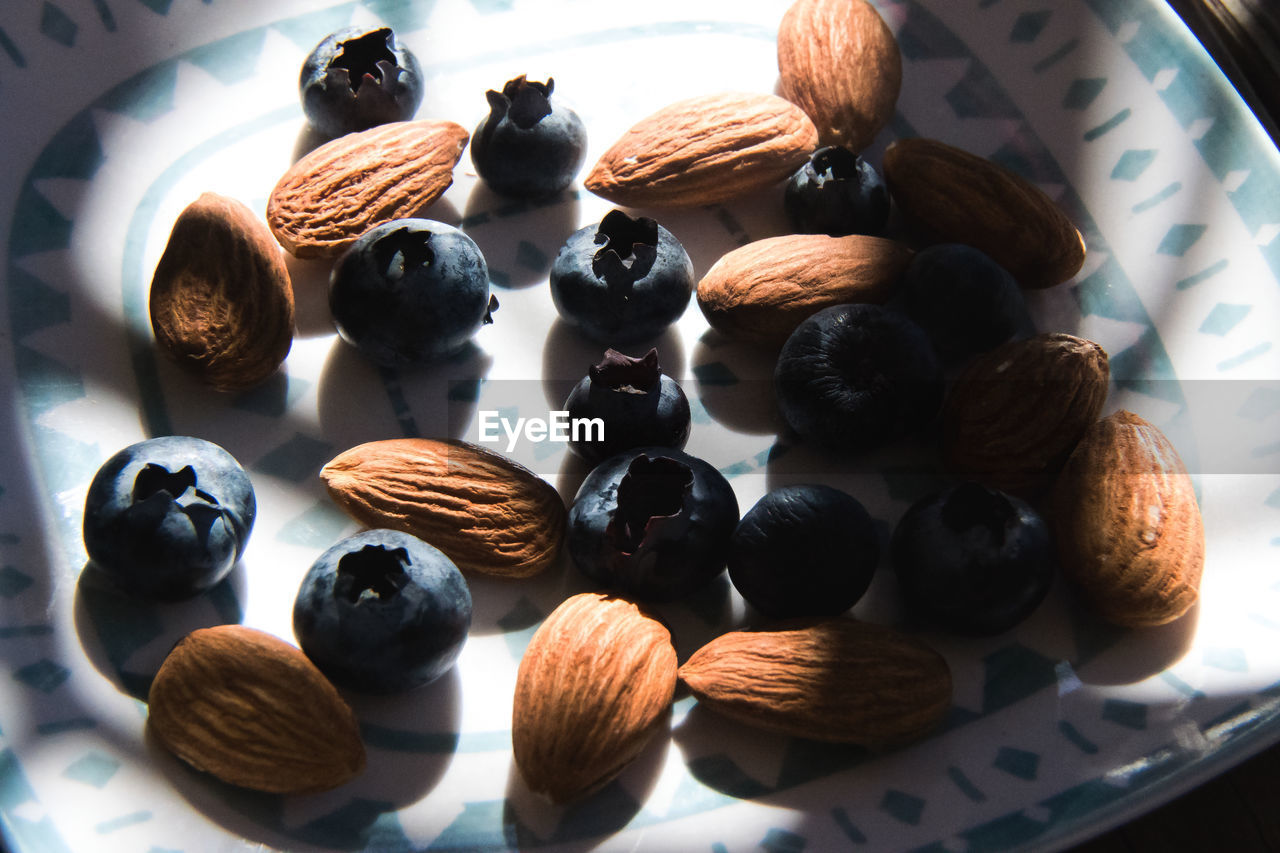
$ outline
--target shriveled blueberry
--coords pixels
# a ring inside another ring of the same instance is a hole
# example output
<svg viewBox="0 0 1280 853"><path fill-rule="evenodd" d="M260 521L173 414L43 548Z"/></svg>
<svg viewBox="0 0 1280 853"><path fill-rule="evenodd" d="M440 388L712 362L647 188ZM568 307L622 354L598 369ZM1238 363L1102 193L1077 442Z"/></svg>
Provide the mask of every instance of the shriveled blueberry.
<svg viewBox="0 0 1280 853"><path fill-rule="evenodd" d="M943 385L940 365L926 334L905 315L882 306L867 304L847 304L828 307L809 317L796 328L782 348L775 370L775 387L779 408L786 422L801 438L836 452L853 453L880 446L897 437L916 432L933 419L941 403Z"/></svg>
<svg viewBox="0 0 1280 853"><path fill-rule="evenodd" d="M409 366L429 363L459 353L482 326L489 322L497 300L491 296L487 265L480 249L467 234L447 224L425 219L400 219L379 225L362 235L339 258L332 271L328 295L331 313L340 336L376 363L386 366Z"/></svg>
<svg viewBox="0 0 1280 853"><path fill-rule="evenodd" d="M879 559L880 547L873 521L861 503L846 492L819 483L778 487L761 498L742 518L731 540L728 562L729 579L746 601L763 614L775 619L836 616L853 606L867 592Z"/></svg>
<svg viewBox="0 0 1280 853"><path fill-rule="evenodd" d="M587 142L585 126L574 110L552 101L555 80L548 78L545 84L532 81L522 75L504 84L501 91L489 90L486 94L490 107L490 114L479 123L471 139L471 159L479 175L496 193L519 198L538 198L553 195L569 185L584 164Z"/></svg>
<svg viewBox="0 0 1280 853"><path fill-rule="evenodd" d="M724 570L729 540L738 522L738 505L732 487L713 466L684 452L670 448L648 447L623 452L600 463L581 484L570 510L566 546L577 569L604 588L646 601L672 601L706 586Z"/></svg>
<svg viewBox="0 0 1280 853"><path fill-rule="evenodd" d="M213 587L229 573L243 553L256 517L256 497L247 473L230 453L212 442L192 436L163 436L132 444L115 453L97 470L86 495L82 525L84 543L90 562L126 592L159 600L177 600L191 597Z"/></svg>
<svg viewBox="0 0 1280 853"><path fill-rule="evenodd" d="M645 217L634 218L615 208L597 224L582 228L570 236L553 263L549 279L552 300L561 317L589 338L613 346L655 338L684 313L695 287L692 262L680 242L655 220Z"/></svg>
<svg viewBox="0 0 1280 853"><path fill-rule="evenodd" d="M912 259L905 272L901 294L903 308L928 334L938 352L945 360L952 361L992 349L1007 340L1016 332L1023 303L1021 290L1012 275L981 250L962 244L937 244L919 251Z"/></svg>
<svg viewBox="0 0 1280 853"><path fill-rule="evenodd" d="M572 421L600 419L601 425L600 435L587 431L569 443L570 449L592 464L631 448L653 445L682 449L687 442L691 427L691 413L687 398L677 382L661 370L656 349L652 349L642 358L633 358L611 349L605 352L603 360L589 368L588 375L577 384L566 400L565 409Z"/></svg>
<svg viewBox="0 0 1280 853"><path fill-rule="evenodd" d="M293 629L303 651L336 685L373 694L411 690L437 679L454 665L465 643L472 616L472 599L467 582L455 564L438 549L411 534L385 529L372 529L347 537L328 549L315 561L301 583L293 609Z"/></svg>
<svg viewBox="0 0 1280 853"><path fill-rule="evenodd" d="M853 234L878 235L883 232L888 219L890 204L888 190L882 177L875 167L860 156L841 146L825 146L814 151L807 162L790 177L784 190L784 208L793 229L798 232L842 236Z"/></svg>
<svg viewBox="0 0 1280 853"><path fill-rule="evenodd" d="M891 538L890 555L906 605L926 619L949 630L969 635L993 635L1009 630L1027 618L1045 598L1052 582L1055 564L1054 551L1046 522L1030 505L1010 495L969 481L922 498L910 507L898 523Z"/></svg>
<svg viewBox="0 0 1280 853"><path fill-rule="evenodd" d="M386 123L412 119L422 101L424 92L422 71L414 53L397 43L393 31L386 27L371 29L348 27L328 35L312 51L303 64L299 81L303 109L312 126L327 136L335 137Z"/></svg>

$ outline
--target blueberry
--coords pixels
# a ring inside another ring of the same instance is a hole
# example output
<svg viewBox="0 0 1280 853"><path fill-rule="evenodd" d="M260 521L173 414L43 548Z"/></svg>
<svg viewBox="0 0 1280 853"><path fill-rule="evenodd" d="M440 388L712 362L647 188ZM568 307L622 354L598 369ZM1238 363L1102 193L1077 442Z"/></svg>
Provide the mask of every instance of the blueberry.
<svg viewBox="0 0 1280 853"><path fill-rule="evenodd" d="M919 251L912 259L905 272L901 294L903 310L926 331L938 352L945 360L952 361L992 349L1007 340L1016 332L1023 303L1021 291L1013 276L981 250L962 244L937 244Z"/></svg>
<svg viewBox="0 0 1280 853"><path fill-rule="evenodd" d="M767 493L742 517L731 540L728 559L729 579L745 600L764 615L775 619L836 616L853 606L867 591L879 559L880 544L872 519L857 498L827 485L806 484L780 487Z"/></svg>
<svg viewBox="0 0 1280 853"><path fill-rule="evenodd" d="M934 418L942 399L941 367L926 334L906 316L882 306L867 304L847 304L828 307L810 316L794 330L780 352L775 371L775 386L779 410L790 427L803 439L837 452L856 452L879 446L901 435L915 432Z"/></svg>
<svg viewBox="0 0 1280 853"><path fill-rule="evenodd" d="M794 230L800 233L826 234L833 237L854 234L880 235L888 220L890 205L889 196L884 180L875 167L858 155L841 146L826 146L814 151L807 162L790 177L784 190L784 209Z"/></svg>
<svg viewBox="0 0 1280 853"><path fill-rule="evenodd" d="M571 559L581 572L606 589L650 602L675 600L706 586L724 570L729 540L738 522L738 505L732 487L716 469L702 460L672 448L648 447L623 452L600 463L581 484L571 508L566 543Z"/></svg>
<svg viewBox="0 0 1280 853"><path fill-rule="evenodd" d="M497 307L496 299L490 296L488 270L480 249L468 235L449 225L425 219L401 219L379 225L358 238L337 261L330 277L329 298L331 313L341 337L380 366L408 366L428 363L459 353L483 325L491 321L490 312Z"/></svg>
<svg viewBox="0 0 1280 853"><path fill-rule="evenodd" d="M656 349L652 349L642 358L633 358L611 349L605 352L603 360L589 368L589 372L570 393L564 406L572 422L581 419L599 419L603 425L602 435L596 440L587 440L586 434L569 442L569 448L593 465L624 450L650 445L683 449L691 432L691 413L687 398L677 382L661 370Z"/></svg>
<svg viewBox="0 0 1280 853"><path fill-rule="evenodd" d="M423 77L418 61L411 51L398 44L390 28L365 29L350 27L330 34L318 44L304 62L299 81L304 112L312 126L327 136L335 137L386 123L412 119L423 98Z"/></svg>
<svg viewBox="0 0 1280 853"><path fill-rule="evenodd" d="M223 580L243 554L256 516L256 497L247 473L230 453L214 443L191 436L162 436L132 444L115 453L99 468L91 482L86 496L82 526L84 543L91 563L128 593L159 600L179 600L199 594Z"/></svg>
<svg viewBox="0 0 1280 853"><path fill-rule="evenodd" d="M555 81L549 77L545 84L528 80L522 75L505 83L501 92L489 90L486 94L490 107L490 114L478 124L471 141L471 157L478 174L494 192L520 198L539 198L554 195L569 185L584 164L587 143L585 125L573 110L551 102Z"/></svg>
<svg viewBox="0 0 1280 853"><path fill-rule="evenodd" d="M329 548L315 561L301 583L293 609L293 630L303 651L330 680L342 687L368 693L390 693L413 689L437 679L454 665L465 643L472 619L472 599L467 582L455 564L438 549L411 534L385 529L370 529L346 538Z"/></svg>
<svg viewBox="0 0 1280 853"><path fill-rule="evenodd" d="M620 345L655 338L684 313L695 287L692 262L680 242L656 221L646 217L632 218L615 208L598 223L575 232L557 254L549 276L552 300L561 317L589 338L610 345Z"/></svg>
<svg viewBox="0 0 1280 853"><path fill-rule="evenodd" d="M1044 519L1028 504L1008 494L969 481L925 497L911 506L897 524L891 539L890 555L906 605L937 625L962 634L984 636L1005 632L1025 620L1046 596L1052 581L1055 563L1050 535Z"/></svg>

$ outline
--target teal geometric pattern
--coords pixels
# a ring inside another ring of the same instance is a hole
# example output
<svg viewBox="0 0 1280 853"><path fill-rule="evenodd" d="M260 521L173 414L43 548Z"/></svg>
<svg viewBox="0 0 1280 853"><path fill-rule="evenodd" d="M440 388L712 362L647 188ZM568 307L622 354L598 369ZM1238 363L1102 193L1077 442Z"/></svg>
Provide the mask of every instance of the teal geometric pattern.
<svg viewBox="0 0 1280 853"><path fill-rule="evenodd" d="M1179 224L1171 227L1159 244L1156 248L1157 253L1172 256L1183 256L1201 238L1207 229L1207 225L1199 224Z"/></svg>
<svg viewBox="0 0 1280 853"><path fill-rule="evenodd" d="M1052 16L1052 12L1048 10L1023 13L1017 18L1009 37L1010 42L1023 44L1034 42L1040 35Z"/></svg>
<svg viewBox="0 0 1280 853"><path fill-rule="evenodd" d="M115 775L122 765L119 760L106 756L96 751L91 751L67 767L63 774L67 778L72 779L100 789L104 787Z"/></svg>
<svg viewBox="0 0 1280 853"><path fill-rule="evenodd" d="M1074 81L1067 90L1062 101L1062 106L1067 109L1080 110L1087 109L1107 85L1107 78L1083 78Z"/></svg>
<svg viewBox="0 0 1280 853"><path fill-rule="evenodd" d="M1020 779L1031 781L1036 778L1039 764L1039 755L1035 753L1010 747L1001 747L993 763L994 767Z"/></svg>
<svg viewBox="0 0 1280 853"><path fill-rule="evenodd" d="M62 9L51 2L45 2L42 7L40 23L40 30L45 36L66 47L70 47L74 45L78 30L78 26Z"/></svg>
<svg viewBox="0 0 1280 853"><path fill-rule="evenodd" d="M1202 323L1199 330L1204 333L1219 336L1225 336L1248 316L1252 306L1235 304L1217 303Z"/></svg>
<svg viewBox="0 0 1280 853"><path fill-rule="evenodd" d="M1151 149L1126 151L1117 162L1111 173L1112 179L1134 181L1153 163L1159 153L1155 150Z"/></svg>

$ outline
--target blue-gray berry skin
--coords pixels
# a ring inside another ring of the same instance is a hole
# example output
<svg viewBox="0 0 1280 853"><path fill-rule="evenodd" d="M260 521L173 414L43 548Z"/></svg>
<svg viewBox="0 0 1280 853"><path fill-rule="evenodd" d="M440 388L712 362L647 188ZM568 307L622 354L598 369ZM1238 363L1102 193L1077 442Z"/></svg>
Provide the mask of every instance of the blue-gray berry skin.
<svg viewBox="0 0 1280 853"><path fill-rule="evenodd" d="M248 474L228 451L213 443L193 436L163 436L132 444L117 452L97 470L86 495L82 525L83 539L91 564L127 593L158 600L181 600L210 589L229 573L243 553L256 517L256 498Z"/></svg>
<svg viewBox="0 0 1280 853"><path fill-rule="evenodd" d="M745 600L763 615L775 619L836 616L856 604L869 588L880 556L880 544L873 520L859 501L847 493L825 484L802 484L779 487L767 493L742 518L730 542L728 565L729 579Z"/></svg>
<svg viewBox="0 0 1280 853"><path fill-rule="evenodd" d="M401 367L428 364L459 353L482 326L491 321L491 312L498 306L491 296L487 265L478 245L460 229L428 219L401 219L381 224L362 235L339 257L330 276L329 305L339 335L380 366Z"/></svg>
<svg viewBox="0 0 1280 853"><path fill-rule="evenodd" d="M501 195L533 199L548 197L566 188L578 174L585 160L587 140L585 125L573 110L553 101L554 80L550 78L544 83L529 81L523 75L505 83L502 91L490 90L486 93L491 112L477 126L471 138L471 159L479 175L490 188Z"/></svg>
<svg viewBox="0 0 1280 853"><path fill-rule="evenodd" d="M611 456L629 449L650 445L684 449L691 431L691 412L687 397L677 382L661 370L656 349L651 349L643 358L632 358L610 348L599 363L591 366L587 375L572 390L564 406L571 420L597 420L603 425L602 436L587 430L569 442L570 449L591 464L596 464Z"/></svg>
<svg viewBox="0 0 1280 853"><path fill-rule="evenodd" d="M423 98L423 75L418 61L412 52L398 44L391 29L385 27L373 29L348 27L326 36L304 61L299 82L303 110L312 126L328 137L335 137L386 123L408 120L414 116Z"/></svg>
<svg viewBox="0 0 1280 853"><path fill-rule="evenodd" d="M900 296L903 310L923 328L944 360L953 362L994 348L1012 337L1017 330L1024 305L1021 289L1011 274L982 251L966 244L935 244L916 253L905 270Z"/></svg>
<svg viewBox="0 0 1280 853"><path fill-rule="evenodd" d="M593 340L613 347L655 338L684 313L696 286L692 262L681 243L666 229L649 217L632 218L615 208L598 223L578 230L567 240L554 261L549 280L552 301L562 319Z"/></svg>
<svg viewBox="0 0 1280 853"><path fill-rule="evenodd" d="M347 537L328 549L315 561L301 583L293 608L293 628L301 648L323 673L337 685L360 692L377 693L403 692L430 683L448 671L455 663L465 643L472 619L472 600L466 579L446 555L417 537L395 530L372 529Z"/></svg>
<svg viewBox="0 0 1280 853"><path fill-rule="evenodd" d="M836 237L854 234L879 235L884 231L889 216L890 202L888 191L882 176L869 162L846 148L838 146L826 146L816 150L805 164L792 175L784 189L784 209L794 230L800 233L823 234Z"/></svg>

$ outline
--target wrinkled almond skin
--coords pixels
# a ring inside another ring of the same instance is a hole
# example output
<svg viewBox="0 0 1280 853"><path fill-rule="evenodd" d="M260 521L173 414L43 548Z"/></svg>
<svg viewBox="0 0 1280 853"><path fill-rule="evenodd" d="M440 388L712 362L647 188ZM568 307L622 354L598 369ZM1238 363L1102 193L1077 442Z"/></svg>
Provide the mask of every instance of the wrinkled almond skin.
<svg viewBox="0 0 1280 853"><path fill-rule="evenodd" d="M196 630L179 642L164 660L149 690L148 728L161 744L184 762L227 783L259 791L284 794L312 793L336 788L359 775L365 766L365 754L355 715L340 694L299 649L268 633L233 624Z"/></svg>
<svg viewBox="0 0 1280 853"><path fill-rule="evenodd" d="M376 441L358 445L340 454L322 468L320 475L334 501L350 516L368 527L396 529L420 537L445 553L462 571L516 578L530 577L547 569L557 558L567 519L567 509L555 488L527 469L501 455L464 441L409 438Z"/></svg>
<svg viewBox="0 0 1280 853"><path fill-rule="evenodd" d="M1083 238L1069 218L1045 193L1029 181L994 162L936 140L915 138L894 141L886 151L881 164L892 198L907 219L922 227L934 241L966 243L983 251L1007 269L1024 289L1044 289L1071 279L1082 267L1086 253Z"/></svg>
<svg viewBox="0 0 1280 853"><path fill-rule="evenodd" d="M633 207L691 207L722 202L783 181L807 160L818 141L816 127L798 106L769 93L727 92L684 99L663 108L634 125L602 155L584 181L585 189L618 205Z"/></svg>
<svg viewBox="0 0 1280 853"><path fill-rule="evenodd" d="M902 65L899 47L893 34L872 4L861 0L797 0L784 15L778 29L777 50L781 94L804 109L817 127L822 145L841 145L857 154L866 148L893 116L902 81Z"/></svg>
<svg viewBox="0 0 1280 853"><path fill-rule="evenodd" d="M679 678L706 708L750 726L778 734L828 742L853 743L872 749L887 749L920 739L936 728L951 708L953 686L950 670L944 658L926 644L896 630L843 617L813 622L784 624L772 630L728 632L704 645L679 668Z"/></svg>
<svg viewBox="0 0 1280 853"><path fill-rule="evenodd" d="M677 657L667 628L631 601L599 593L582 593L564 600L535 632L520 662L513 704L512 732L514 761L529 789L559 804L578 799L600 788L620 773L642 751L667 718L676 685Z"/></svg>
<svg viewBox="0 0 1280 853"><path fill-rule="evenodd" d="M437 200L453 183L453 171L468 142L469 133L458 124L439 119L389 123L339 137L311 151L285 172L269 196L266 222L281 245L297 258L334 258L371 227L396 219L412 217Z"/></svg>
<svg viewBox="0 0 1280 853"><path fill-rule="evenodd" d="M290 278L281 250L264 223L248 207L234 199L206 192L184 209L175 222L152 279L149 292L149 315L158 348L180 366L218 391L242 390L258 385L274 373L290 352L294 329L294 301Z"/></svg>
<svg viewBox="0 0 1280 853"><path fill-rule="evenodd" d="M1184 615L1198 601L1205 551L1203 523L1191 480L1177 451L1160 430L1135 414L1121 410L1093 424L1070 457L1054 486L1050 517L1064 574L1073 581L1103 619L1126 628L1164 625Z"/></svg>
<svg viewBox="0 0 1280 853"><path fill-rule="evenodd" d="M768 346L781 346L796 327L812 313L832 305L854 302L885 303L896 290L913 253L905 245L889 239L860 235L833 237L818 235L785 235L759 240L728 252L713 265L697 286L696 299L709 324L730 339Z"/></svg>
<svg viewBox="0 0 1280 853"><path fill-rule="evenodd" d="M1108 355L1097 342L1063 333L1049 333L1007 343L972 359L952 383L941 413L942 454L945 467L951 474L1027 498L1035 497L1047 490L1084 432L1098 419L1107 398L1110 374Z"/></svg>

